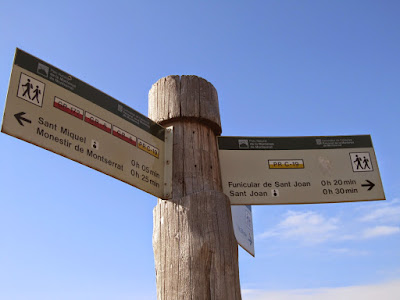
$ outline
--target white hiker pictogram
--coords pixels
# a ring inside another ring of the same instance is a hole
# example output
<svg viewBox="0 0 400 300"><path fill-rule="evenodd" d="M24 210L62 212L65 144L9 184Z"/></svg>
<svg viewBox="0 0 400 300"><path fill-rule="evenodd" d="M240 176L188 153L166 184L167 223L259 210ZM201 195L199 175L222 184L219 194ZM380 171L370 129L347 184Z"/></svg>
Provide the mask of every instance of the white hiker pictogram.
<svg viewBox="0 0 400 300"><path fill-rule="evenodd" d="M43 99L44 94L45 84L39 81L34 78L27 75L23 73L21 73L18 90L17 95L20 98L38 106L42 107Z"/></svg>
<svg viewBox="0 0 400 300"><path fill-rule="evenodd" d="M372 164L369 152L363 152L361 153L350 153L350 155L352 166L354 172L364 172L373 171Z"/></svg>

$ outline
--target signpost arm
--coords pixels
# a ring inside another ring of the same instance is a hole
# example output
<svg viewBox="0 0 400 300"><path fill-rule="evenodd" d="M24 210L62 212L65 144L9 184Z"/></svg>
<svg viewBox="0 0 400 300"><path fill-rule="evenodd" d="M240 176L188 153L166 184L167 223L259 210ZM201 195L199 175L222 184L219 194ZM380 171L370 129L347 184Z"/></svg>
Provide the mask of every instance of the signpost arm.
<svg viewBox="0 0 400 300"><path fill-rule="evenodd" d="M153 247L154 251L158 299L241 299L238 265L238 249L233 230L230 203L229 199L222 191L216 136L221 134L221 127L217 93L212 84L196 76L168 76L157 81L152 87L149 93L149 117L164 126L173 126L173 194L170 200L159 199L154 211Z"/></svg>

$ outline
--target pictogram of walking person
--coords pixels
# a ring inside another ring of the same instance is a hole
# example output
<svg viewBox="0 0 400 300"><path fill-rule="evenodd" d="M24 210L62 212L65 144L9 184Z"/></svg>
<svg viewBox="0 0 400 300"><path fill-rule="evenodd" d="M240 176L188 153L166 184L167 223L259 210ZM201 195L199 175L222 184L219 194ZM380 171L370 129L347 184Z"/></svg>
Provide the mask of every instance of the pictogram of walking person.
<svg viewBox="0 0 400 300"><path fill-rule="evenodd" d="M353 162L357 164L356 165L357 171L359 168L364 169L361 164L362 160L358 155L355 155L356 157L355 161Z"/></svg>
<svg viewBox="0 0 400 300"><path fill-rule="evenodd" d="M30 100L31 98L30 92L33 87L32 82L31 84L30 79L27 79L27 83L23 85L22 86L22 87L26 87L26 88L22 96L24 97L27 94Z"/></svg>
<svg viewBox="0 0 400 300"><path fill-rule="evenodd" d="M371 169L369 165L369 159L364 156L363 158L364 168L362 169Z"/></svg>
<svg viewBox="0 0 400 300"><path fill-rule="evenodd" d="M33 92L34 95L32 99L30 100L34 100L36 97L36 99L39 104L39 99L38 97L40 93L41 95L41 91L39 90L39 86L37 85L35 90Z"/></svg>

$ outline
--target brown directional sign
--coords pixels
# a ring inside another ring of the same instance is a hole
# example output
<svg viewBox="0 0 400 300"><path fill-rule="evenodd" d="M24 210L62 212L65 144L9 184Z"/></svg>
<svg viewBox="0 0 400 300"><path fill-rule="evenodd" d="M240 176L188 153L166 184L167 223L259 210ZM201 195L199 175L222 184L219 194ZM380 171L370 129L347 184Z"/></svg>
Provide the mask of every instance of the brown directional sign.
<svg viewBox="0 0 400 300"><path fill-rule="evenodd" d="M172 185L172 172L171 168L172 150L172 129L165 129L131 108L85 83L61 70L17 48L12 71L1 131L10 135L71 159L132 185L160 198L167 199L171 197Z"/></svg>
<svg viewBox="0 0 400 300"><path fill-rule="evenodd" d="M232 205L267 204L296 204L342 202L374 200L384 200L385 196L370 135L351 136L280 137L218 137L222 181L224 193L229 196Z"/></svg>

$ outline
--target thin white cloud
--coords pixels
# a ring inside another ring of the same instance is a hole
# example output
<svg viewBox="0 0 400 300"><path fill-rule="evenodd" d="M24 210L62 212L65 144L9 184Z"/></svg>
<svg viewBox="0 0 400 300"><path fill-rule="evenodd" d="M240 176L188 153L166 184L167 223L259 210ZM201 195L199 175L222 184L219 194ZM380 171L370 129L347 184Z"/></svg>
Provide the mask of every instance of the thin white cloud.
<svg viewBox="0 0 400 300"><path fill-rule="evenodd" d="M281 221L276 225L270 229L256 236L257 239L278 238L284 240L291 240L300 242L307 245L313 245L322 243L328 241L335 242L358 241L389 236L400 233L400 227L396 225L400 222L400 199L394 199L394 200L370 205L364 208L360 208L362 216L358 218L343 218L327 217L314 211L289 211L284 214ZM365 223L369 223L369 227L365 228ZM356 214L354 211L348 213Z"/></svg>
<svg viewBox="0 0 400 300"><path fill-rule="evenodd" d="M332 248L334 249L330 249L330 252L338 254L342 254L350 256L362 256L371 254L368 251L352 249L348 248Z"/></svg>
<svg viewBox="0 0 400 300"><path fill-rule="evenodd" d="M364 209L370 210L364 214L359 220L362 222L386 222L384 223L400 222L400 199L395 199L388 202L381 202L377 204L372 205Z"/></svg>
<svg viewBox="0 0 400 300"><path fill-rule="evenodd" d="M303 212L289 211L284 215L283 220L271 230L265 232L257 236L262 239L265 238L277 236L284 239L293 239L302 241L308 244L314 244L323 242L330 238L334 232L338 229L338 219L334 218L326 218L320 214L312 211Z"/></svg>
<svg viewBox="0 0 400 300"><path fill-rule="evenodd" d="M400 233L400 227L392 226L378 226L371 228L367 228L363 233L362 237L365 239L375 238L378 237L391 235Z"/></svg>
<svg viewBox="0 0 400 300"><path fill-rule="evenodd" d="M243 300L264 300L268 299L281 300L335 300L339 299L346 300L360 299L367 300L375 300L379 299L392 300L398 300L400 293L400 279L380 284L359 286L342 287L334 288L322 288L312 289L292 290L276 291L254 290L245 289L241 291Z"/></svg>

